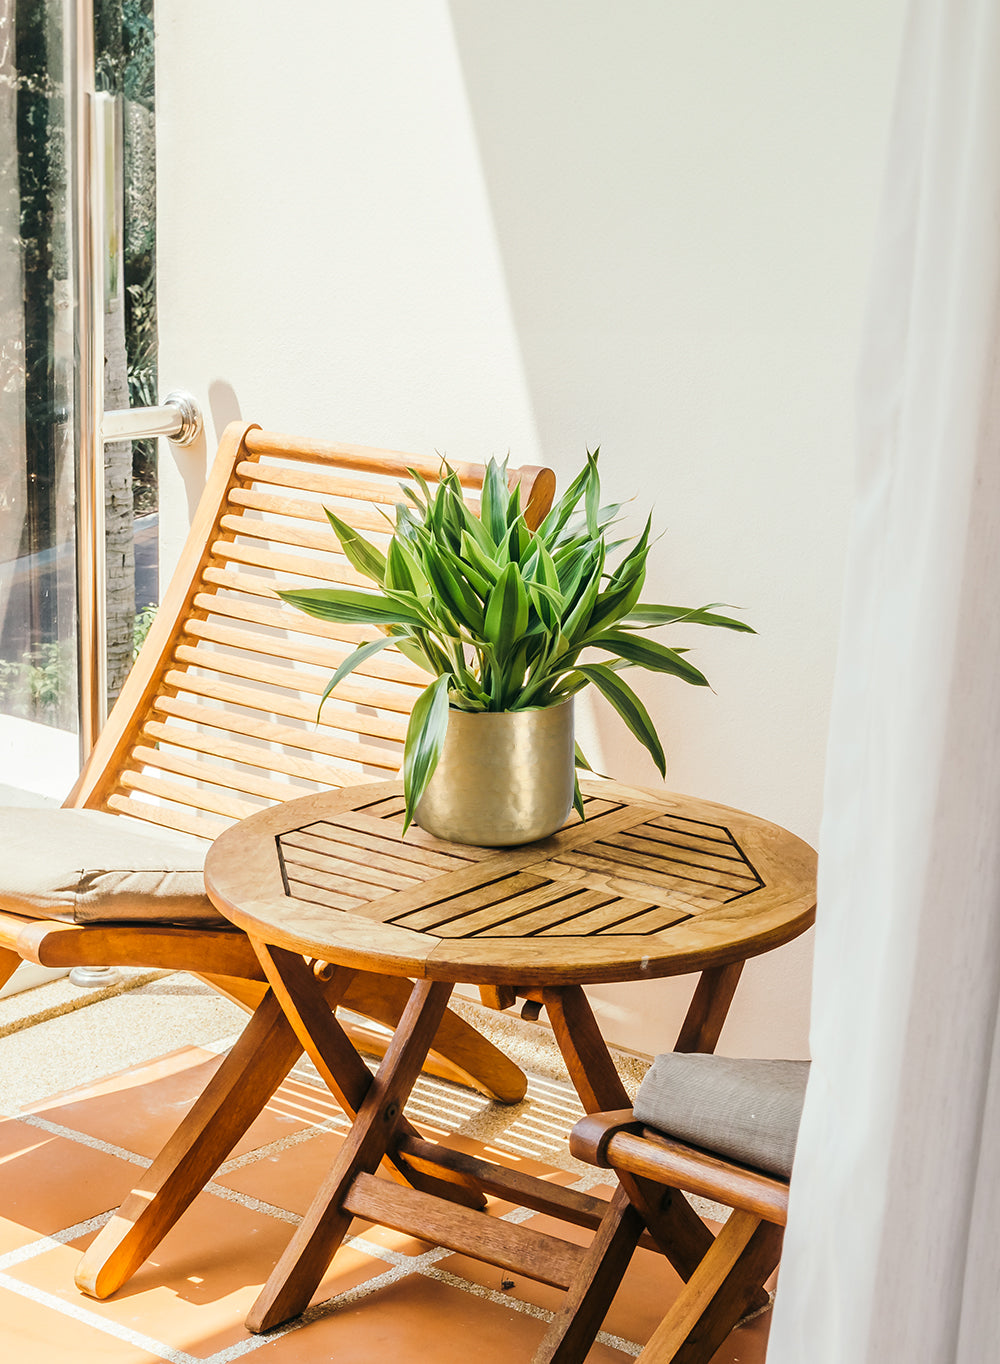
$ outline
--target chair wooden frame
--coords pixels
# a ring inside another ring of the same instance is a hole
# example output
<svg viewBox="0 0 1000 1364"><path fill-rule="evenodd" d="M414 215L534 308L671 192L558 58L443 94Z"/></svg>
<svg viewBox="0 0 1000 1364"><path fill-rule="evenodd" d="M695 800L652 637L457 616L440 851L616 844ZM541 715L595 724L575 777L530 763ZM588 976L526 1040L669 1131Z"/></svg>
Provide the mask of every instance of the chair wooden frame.
<svg viewBox="0 0 1000 1364"><path fill-rule="evenodd" d="M768 1305L763 1284L779 1262L787 1212L789 1182L722 1159L643 1126L629 1110L590 1114L575 1125L569 1146L573 1155L597 1166L614 1170L620 1182L581 1268L534 1359L534 1364L574 1364L586 1356L638 1243L648 1233L656 1242L658 1223L665 1207L688 1193L720 1202L734 1209L718 1234L712 1238L694 1269L679 1263L669 1244L658 1244L687 1282L637 1359L640 1364L708 1364L730 1332L747 1313Z"/></svg>
<svg viewBox="0 0 1000 1364"><path fill-rule="evenodd" d="M329 674L357 642L375 636L371 628L327 625L287 606L276 596L278 587L332 584L371 586L347 562L323 512L324 505L378 543L392 530L386 517L415 471L434 484L441 472L441 460L264 432L253 423L233 423L224 433L181 558L135 665L65 807L101 810L212 841L226 826L261 807L302 794L394 774L401 764L406 719L428 677L390 646L349 676L316 721L317 703ZM247 937L228 926L176 926L152 922L76 924L1 912L0 917L0 986L24 959L44 966L119 965L190 971L251 1010L268 987ZM457 1014L448 1011L437 1034L429 1069L510 1103L521 1099L526 1083L520 1070ZM361 972L341 1004L381 1026L352 1025L352 1036L367 1049L381 1053L409 998L410 983ZM510 483L520 482L528 524L537 525L551 504L556 481L551 469L528 467L509 471ZM475 493L483 484L484 466L452 463L465 488Z"/></svg>

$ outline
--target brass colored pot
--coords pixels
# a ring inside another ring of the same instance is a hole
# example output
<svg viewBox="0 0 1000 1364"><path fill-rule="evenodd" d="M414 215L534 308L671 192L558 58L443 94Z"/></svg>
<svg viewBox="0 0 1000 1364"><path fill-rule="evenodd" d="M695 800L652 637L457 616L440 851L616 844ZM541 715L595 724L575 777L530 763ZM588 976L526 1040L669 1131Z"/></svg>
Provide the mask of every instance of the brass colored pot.
<svg viewBox="0 0 1000 1364"><path fill-rule="evenodd" d="M561 827L572 807L575 777L573 703L571 699L553 708L509 712L466 712L451 708L441 759L414 813L419 826L436 837L454 842L492 847L529 843L546 837Z"/></svg>

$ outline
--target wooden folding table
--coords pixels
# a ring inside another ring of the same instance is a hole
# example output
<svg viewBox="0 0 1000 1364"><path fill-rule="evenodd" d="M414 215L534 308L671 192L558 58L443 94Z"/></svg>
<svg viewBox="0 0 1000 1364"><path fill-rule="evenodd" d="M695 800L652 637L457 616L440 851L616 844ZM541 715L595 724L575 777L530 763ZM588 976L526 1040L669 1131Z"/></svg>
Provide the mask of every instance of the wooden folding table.
<svg viewBox="0 0 1000 1364"><path fill-rule="evenodd" d="M359 1216L563 1288L575 1277L585 1251L560 1238L483 1214L486 1193L595 1229L604 1203L425 1140L402 1114L456 982L488 987L501 1007L520 996L544 1006L581 1102L589 1112L630 1106L582 986L702 972L675 1047L687 1051L713 1051L745 960L787 942L811 924L815 905L815 853L787 831L749 815L704 801L601 782L585 786L587 816L538 844L499 850L442 843L414 828L403 838L401 787L387 782L298 799L255 814L221 835L206 860L207 889L217 907L249 935L272 987L241 1039L146 1177L88 1252L77 1279L84 1290L104 1297L133 1273L243 1132L232 1111L242 1103L240 1074L261 1047L304 1049L354 1122L332 1168L246 1321L251 1331L266 1331L303 1311L354 1218ZM374 1079L332 1011L358 970L417 981ZM649 1230L685 1278L704 1253L712 1234L680 1196L653 1218Z"/></svg>

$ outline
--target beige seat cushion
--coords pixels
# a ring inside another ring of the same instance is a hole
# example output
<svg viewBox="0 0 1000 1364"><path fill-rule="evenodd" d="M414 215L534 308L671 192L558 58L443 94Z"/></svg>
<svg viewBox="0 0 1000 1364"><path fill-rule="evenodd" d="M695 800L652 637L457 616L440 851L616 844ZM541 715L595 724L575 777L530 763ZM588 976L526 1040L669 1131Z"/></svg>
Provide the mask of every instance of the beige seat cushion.
<svg viewBox="0 0 1000 1364"><path fill-rule="evenodd" d="M640 1121L684 1142L702 1148L720 1156L789 1179L810 1065L808 1061L727 1058L703 1054L667 1053L656 1057L636 1096L633 1112Z"/></svg>
<svg viewBox="0 0 1000 1364"><path fill-rule="evenodd" d="M225 923L204 892L203 865L208 843L176 832L147 829L127 818L90 810L5 808L0 809L0 909L35 918L52 918L75 923L116 922Z"/></svg>

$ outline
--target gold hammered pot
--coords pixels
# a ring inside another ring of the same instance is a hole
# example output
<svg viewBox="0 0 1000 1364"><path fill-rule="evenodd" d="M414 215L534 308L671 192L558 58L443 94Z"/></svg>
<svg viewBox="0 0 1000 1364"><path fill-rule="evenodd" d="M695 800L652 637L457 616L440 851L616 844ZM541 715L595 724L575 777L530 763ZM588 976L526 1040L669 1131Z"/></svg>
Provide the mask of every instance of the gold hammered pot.
<svg viewBox="0 0 1000 1364"><path fill-rule="evenodd" d="M575 774L573 704L571 699L557 706L538 710L499 712L468 712L451 709L441 759L414 813L417 824L433 836L453 842L496 847L529 843L546 837L561 827L572 807Z"/></svg>

